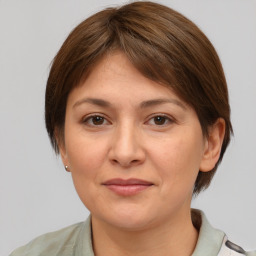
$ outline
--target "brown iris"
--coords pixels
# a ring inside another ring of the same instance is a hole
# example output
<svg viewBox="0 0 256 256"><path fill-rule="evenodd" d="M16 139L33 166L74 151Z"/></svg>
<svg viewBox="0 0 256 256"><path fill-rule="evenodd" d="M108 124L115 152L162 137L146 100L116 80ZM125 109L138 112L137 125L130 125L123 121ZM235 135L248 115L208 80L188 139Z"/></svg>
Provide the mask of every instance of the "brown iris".
<svg viewBox="0 0 256 256"><path fill-rule="evenodd" d="M166 117L161 116L157 116L155 117L154 118L154 123L157 125L161 125L165 124L166 120Z"/></svg>
<svg viewBox="0 0 256 256"><path fill-rule="evenodd" d="M95 125L102 125L104 122L104 118L100 116L93 116L92 119L92 123Z"/></svg>

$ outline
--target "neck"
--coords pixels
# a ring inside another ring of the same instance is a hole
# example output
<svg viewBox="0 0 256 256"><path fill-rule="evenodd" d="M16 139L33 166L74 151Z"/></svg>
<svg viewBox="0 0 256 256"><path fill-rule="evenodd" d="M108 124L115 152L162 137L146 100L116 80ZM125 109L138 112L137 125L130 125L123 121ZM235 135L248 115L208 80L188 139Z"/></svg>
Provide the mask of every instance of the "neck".
<svg viewBox="0 0 256 256"><path fill-rule="evenodd" d="M118 256L143 256L145 255L150 256L156 255L161 256L172 255L187 256L192 255L197 242L198 234L192 223L190 211L187 213L174 219L168 220L161 225L159 223L143 230L129 231L114 227L92 216L93 244L95 256L103 256L107 255Z"/></svg>

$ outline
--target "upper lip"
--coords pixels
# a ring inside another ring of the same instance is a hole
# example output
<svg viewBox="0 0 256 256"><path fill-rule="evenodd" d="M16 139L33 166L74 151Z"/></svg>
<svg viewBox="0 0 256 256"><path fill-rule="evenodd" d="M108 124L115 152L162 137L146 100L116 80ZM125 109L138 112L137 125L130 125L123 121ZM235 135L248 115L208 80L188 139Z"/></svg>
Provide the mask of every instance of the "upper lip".
<svg viewBox="0 0 256 256"><path fill-rule="evenodd" d="M116 179L111 179L104 182L103 181L103 185L117 185L121 186L136 185L153 185L153 183L151 182L139 179L131 178L132 179L128 179L114 178Z"/></svg>

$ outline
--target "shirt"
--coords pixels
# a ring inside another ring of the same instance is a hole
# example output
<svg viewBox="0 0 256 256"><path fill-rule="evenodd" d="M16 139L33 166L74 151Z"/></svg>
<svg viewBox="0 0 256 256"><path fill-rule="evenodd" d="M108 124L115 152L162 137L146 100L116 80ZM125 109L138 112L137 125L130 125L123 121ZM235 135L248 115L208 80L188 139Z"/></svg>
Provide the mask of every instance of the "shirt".
<svg viewBox="0 0 256 256"><path fill-rule="evenodd" d="M91 235L91 220L90 215L85 222L78 223L60 230L43 235L31 241L30 243L15 250L10 256L94 256ZM249 256L256 256L256 252L247 253L243 249L227 240L225 233L212 227L203 212L198 210L192 210L192 218L194 226L199 230L199 235L196 247L192 255L193 256L240 256L244 255Z"/></svg>

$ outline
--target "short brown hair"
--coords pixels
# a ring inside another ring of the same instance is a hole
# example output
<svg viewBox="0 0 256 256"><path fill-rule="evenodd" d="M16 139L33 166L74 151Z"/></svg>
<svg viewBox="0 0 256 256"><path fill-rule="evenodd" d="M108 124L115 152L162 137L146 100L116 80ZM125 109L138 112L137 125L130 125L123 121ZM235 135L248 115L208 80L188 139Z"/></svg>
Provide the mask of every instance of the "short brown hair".
<svg viewBox="0 0 256 256"><path fill-rule="evenodd" d="M52 145L58 154L58 146L57 139L64 140L64 136L55 136L56 129L63 132L64 128L67 98L70 92L104 55L108 52L118 50L123 52L140 72L146 77L171 88L178 96L195 109L202 128L203 133L206 137L208 129L220 117L224 119L226 124L225 135L219 159L214 169L209 172L199 172L194 188L194 195L208 187L229 143L232 130L230 119L230 110L227 86L222 66L215 49L207 38L195 24L179 13L165 6L156 3L139 1L116 8L108 8L95 14L84 21L73 30L63 44L53 61L46 87L45 104L45 116L46 126Z"/></svg>

